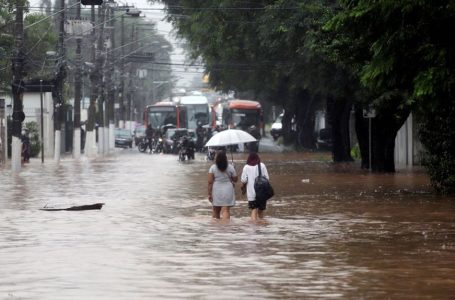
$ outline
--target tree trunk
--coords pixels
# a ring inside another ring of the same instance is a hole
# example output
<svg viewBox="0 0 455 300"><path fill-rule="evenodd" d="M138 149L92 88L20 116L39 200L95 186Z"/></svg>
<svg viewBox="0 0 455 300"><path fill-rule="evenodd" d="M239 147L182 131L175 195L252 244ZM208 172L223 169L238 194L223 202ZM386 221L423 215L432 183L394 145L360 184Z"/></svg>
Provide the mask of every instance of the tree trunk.
<svg viewBox="0 0 455 300"><path fill-rule="evenodd" d="M314 149L315 145L314 136L314 98L309 94L307 90L300 90L298 93L298 97L294 100L296 101L295 105L297 108L296 114L297 130L297 138L296 142L301 146L306 149Z"/></svg>
<svg viewBox="0 0 455 300"><path fill-rule="evenodd" d="M345 98L336 98L333 96L327 96L327 110L329 122L332 133L332 153L334 162L349 162L353 161L350 151L351 151L349 123L351 111L352 102Z"/></svg>
<svg viewBox="0 0 455 300"><path fill-rule="evenodd" d="M392 101L390 101L392 105L388 107L383 107L371 121L371 170L374 172L395 172L394 156L395 140L396 134L408 117L411 109L407 107L400 109L394 106ZM360 107L356 109L356 127L362 159L362 167L368 167L369 158L368 119L363 117L363 111Z"/></svg>
<svg viewBox="0 0 455 300"><path fill-rule="evenodd" d="M363 117L363 109L359 106L355 106L355 128L360 150L361 156L361 169L369 169L369 150L368 123L368 119Z"/></svg>

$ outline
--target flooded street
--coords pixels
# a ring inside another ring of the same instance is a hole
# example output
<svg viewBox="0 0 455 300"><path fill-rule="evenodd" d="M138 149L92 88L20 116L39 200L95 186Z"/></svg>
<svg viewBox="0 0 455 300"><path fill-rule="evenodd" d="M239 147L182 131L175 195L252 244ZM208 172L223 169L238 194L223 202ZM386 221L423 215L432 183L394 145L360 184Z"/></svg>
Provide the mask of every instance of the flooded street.
<svg viewBox="0 0 455 300"><path fill-rule="evenodd" d="M207 174L210 164L201 153L194 161L179 163L176 156L143 154L134 149L118 150L115 155L93 161L64 159L58 164L34 160L17 176L12 176L9 170L0 169L0 299L246 299L310 299L314 298L355 299L361 298L386 299L447 299L455 295L455 198L433 196L427 177L422 171L401 171L395 174L372 175L352 165L334 166L326 154L271 153L262 155L262 161L267 165L276 195L268 204L266 224L257 225L250 223L246 199L241 194L237 183L237 205L233 210L230 224L216 223L210 219L211 208L207 198ZM104 209L97 211L40 211L45 206L90 204L104 202ZM234 154L235 169L240 172L246 158L246 154Z"/></svg>

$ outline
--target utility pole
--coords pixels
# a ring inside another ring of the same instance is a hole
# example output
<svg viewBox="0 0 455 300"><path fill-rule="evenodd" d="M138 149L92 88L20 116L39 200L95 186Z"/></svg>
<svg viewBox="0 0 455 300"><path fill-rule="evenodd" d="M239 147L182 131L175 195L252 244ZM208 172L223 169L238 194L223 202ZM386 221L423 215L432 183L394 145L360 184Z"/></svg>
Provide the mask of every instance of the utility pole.
<svg viewBox="0 0 455 300"><path fill-rule="evenodd" d="M96 104L98 97L99 90L100 70L101 65L99 61L100 55L100 48L96 46L97 39L96 32L97 34L96 25L95 7L93 4L91 7L91 21L93 29L92 30L92 41L91 56L92 68L90 74L91 89L90 90L90 103L88 112L88 116L86 132L86 144L85 151L88 157L92 157L96 156L96 130L95 126L96 116Z"/></svg>
<svg viewBox="0 0 455 300"><path fill-rule="evenodd" d="M114 105L116 96L116 90L114 82L115 78L114 57L113 49L115 49L115 12L114 8L109 6L110 10L110 41L111 47L107 53L107 62L109 63L108 74L108 90L107 95L108 101L108 105L106 108L107 112L106 116L108 121L106 125L107 125L109 129L108 146L109 152L113 152L115 148L115 138L114 134L115 126Z"/></svg>
<svg viewBox="0 0 455 300"><path fill-rule="evenodd" d="M96 49L95 45L96 39L95 9L94 4L91 7L92 40L91 43L92 44L91 51L91 59L92 67L90 71L90 102L88 112L88 117L86 129L86 144L84 148L85 152L87 156L91 157L95 156L96 152L94 150L96 146L95 118L96 116L96 102L98 90L98 73L95 66L96 60Z"/></svg>
<svg viewBox="0 0 455 300"><path fill-rule="evenodd" d="M124 46L125 42L124 23L124 13L122 13L121 18L121 50L120 71L120 85L119 112L119 125L117 125L121 128L124 128L125 116L125 108L124 104L125 102L124 91L125 63L125 53Z"/></svg>
<svg viewBox="0 0 455 300"><path fill-rule="evenodd" d="M129 73L129 77L127 100L128 101L127 106L127 114L128 124L129 124L127 128L131 129L132 127L132 122L133 102L132 98L133 92L133 64L130 60ZM135 27L133 24L132 29L131 38L130 55L134 52L134 50L136 47L137 36L136 35Z"/></svg>
<svg viewBox="0 0 455 300"><path fill-rule="evenodd" d="M21 139L22 123L25 118L25 115L23 111L23 105L22 101L23 99L24 83L23 78L24 72L24 37L23 14L23 9L25 2L24 0L16 0L15 40L15 45L13 54L12 65L13 80L12 81L13 104L12 125L12 172L17 174L21 169L21 152L22 146Z"/></svg>
<svg viewBox="0 0 455 300"><path fill-rule="evenodd" d="M98 154L104 154L105 152L104 146L105 140L104 110L105 94L105 71L104 67L105 61L105 51L104 47L105 39L104 35L105 11L105 4L103 4L98 7L98 17L100 24L99 34L98 38L97 47L97 53L96 68L99 73L99 90L98 107L97 122L99 126L98 129Z"/></svg>
<svg viewBox="0 0 455 300"><path fill-rule="evenodd" d="M82 89L82 74L81 49L82 37L78 36L76 39L76 58L75 65L76 63L75 78L75 85L74 108L74 123L73 146L73 156L75 159L79 159L81 154L81 132L80 123L81 115L80 111L81 107ZM78 3L76 9L76 20L81 20L81 5L82 4Z"/></svg>
<svg viewBox="0 0 455 300"><path fill-rule="evenodd" d="M66 76L66 59L64 43L64 39L65 35L64 33L65 11L65 0L60 0L60 8L61 10L59 22L59 36L57 48L58 58L56 75L54 79L55 83L55 89L53 93L54 103L54 127L55 133L54 156L54 161L60 161L61 143L61 129L62 117L63 95L63 90L64 80Z"/></svg>

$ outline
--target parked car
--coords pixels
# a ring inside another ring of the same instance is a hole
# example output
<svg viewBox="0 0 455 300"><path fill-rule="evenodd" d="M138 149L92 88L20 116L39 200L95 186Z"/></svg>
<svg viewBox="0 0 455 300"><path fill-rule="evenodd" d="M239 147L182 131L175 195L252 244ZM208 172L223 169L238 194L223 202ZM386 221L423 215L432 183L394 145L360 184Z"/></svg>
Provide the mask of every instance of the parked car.
<svg viewBox="0 0 455 300"><path fill-rule="evenodd" d="M331 129L329 128L322 128L324 129L320 129L316 140L316 148L319 150L326 150L328 151L332 149L332 140Z"/></svg>
<svg viewBox="0 0 455 300"><path fill-rule="evenodd" d="M282 112L276 119L272 125L271 128L270 133L275 141L276 140L282 135L282 119L284 114Z"/></svg>
<svg viewBox="0 0 455 300"><path fill-rule="evenodd" d="M138 145L141 140L146 136L146 127L143 125L138 125L134 130L134 139L135 145Z"/></svg>
<svg viewBox="0 0 455 300"><path fill-rule="evenodd" d="M119 147L128 148L126 147L132 148L133 141L133 137L130 131L131 130L125 129L116 128L114 132L115 140L115 147Z"/></svg>

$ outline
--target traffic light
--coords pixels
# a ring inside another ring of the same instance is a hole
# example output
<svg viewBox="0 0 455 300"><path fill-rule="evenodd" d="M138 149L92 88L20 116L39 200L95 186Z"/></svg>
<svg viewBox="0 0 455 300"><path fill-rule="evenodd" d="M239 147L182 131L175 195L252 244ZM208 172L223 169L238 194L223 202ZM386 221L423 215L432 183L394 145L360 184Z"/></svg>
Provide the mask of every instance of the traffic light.
<svg viewBox="0 0 455 300"><path fill-rule="evenodd" d="M103 1L104 0L81 0L81 4L84 5L102 5Z"/></svg>

